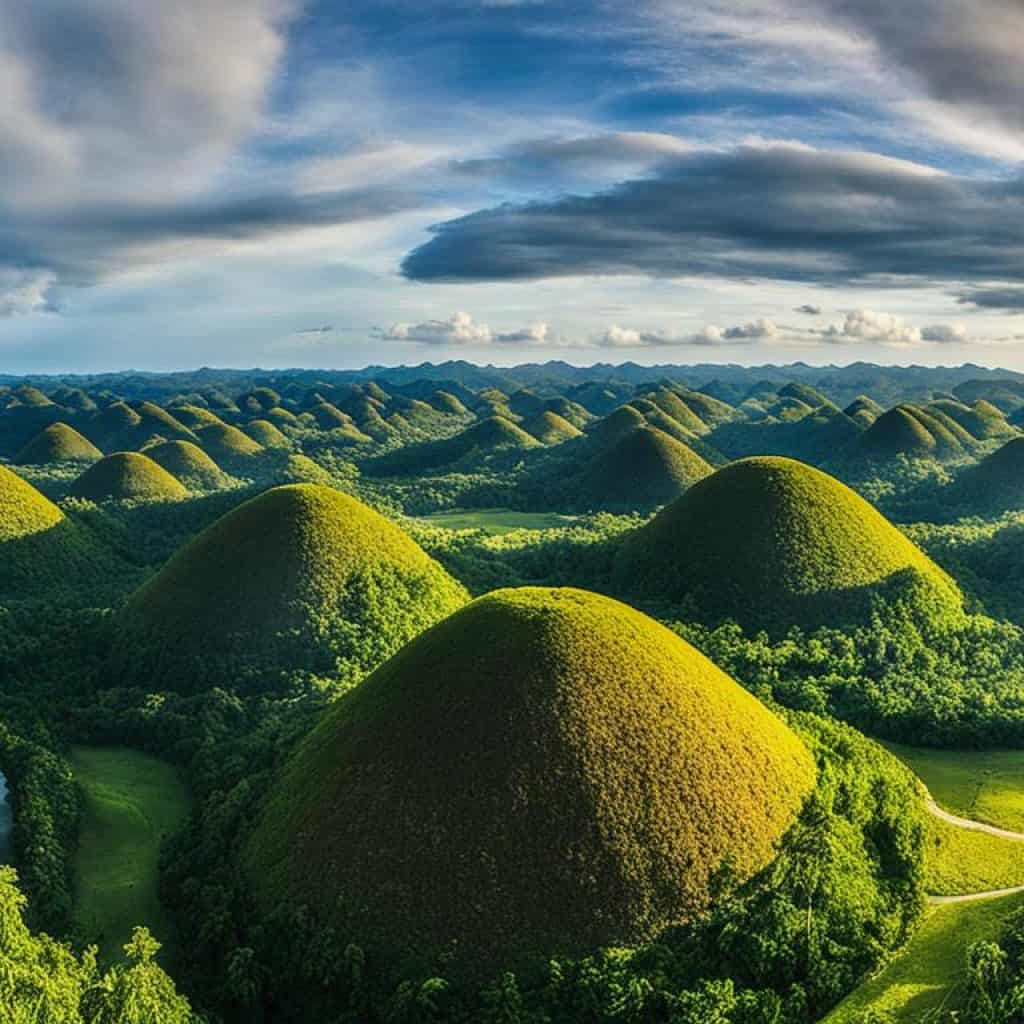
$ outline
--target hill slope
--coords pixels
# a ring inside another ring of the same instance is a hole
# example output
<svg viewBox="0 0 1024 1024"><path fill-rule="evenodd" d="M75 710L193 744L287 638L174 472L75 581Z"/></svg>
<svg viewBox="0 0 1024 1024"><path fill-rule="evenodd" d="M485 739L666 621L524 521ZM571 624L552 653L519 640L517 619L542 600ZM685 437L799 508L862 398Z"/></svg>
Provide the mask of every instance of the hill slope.
<svg viewBox="0 0 1024 1024"><path fill-rule="evenodd" d="M428 965L431 954L450 947L467 966L488 969L527 949L550 953L649 940L670 924L691 919L710 905L714 874L728 861L740 879L748 877L773 858L775 846L814 783L814 763L807 750L782 722L696 650L651 619L609 598L573 589L526 588L493 592L469 605L408 645L326 715L277 779L244 851L244 867L264 911L285 900L329 911L341 901L354 908L367 935Z"/></svg>
<svg viewBox="0 0 1024 1024"><path fill-rule="evenodd" d="M93 462L102 458L103 454L95 445L72 427L62 422L57 422L47 427L33 438L16 456L15 463L23 465L46 465L63 462Z"/></svg>
<svg viewBox="0 0 1024 1024"><path fill-rule="evenodd" d="M616 572L620 586L639 597L685 607L687 614L709 622L731 617L749 628L784 628L792 624L808 626L864 621L876 599L907 601L914 612L947 615L960 607L960 595L954 583L871 505L833 477L793 459L757 456L730 464L699 483L626 541L618 554Z"/></svg>
<svg viewBox="0 0 1024 1024"><path fill-rule="evenodd" d="M687 488L713 472L712 467L685 444L654 427L641 427L633 429L606 447L602 447L577 475L565 483L566 492L573 495L577 505L596 508L650 509L678 498Z"/></svg>
<svg viewBox="0 0 1024 1024"><path fill-rule="evenodd" d="M413 636L466 601L465 590L397 526L354 499L328 487L307 483L272 488L224 516L177 553L160 572L132 596L118 619L125 656L119 660L124 672L164 678L171 687L198 687L204 679L247 687L275 686L281 671L305 669L330 677L352 679L373 667Z"/></svg>
<svg viewBox="0 0 1024 1024"><path fill-rule="evenodd" d="M146 449L144 453L191 490L202 491L220 489L232 485L232 478L221 469L208 454L196 445L187 441L176 440L162 443Z"/></svg>
<svg viewBox="0 0 1024 1024"><path fill-rule="evenodd" d="M99 502L110 500L158 501L179 499L187 496L187 490L180 481L146 455L134 452L120 452L105 457L91 466L75 480L70 489L73 496Z"/></svg>

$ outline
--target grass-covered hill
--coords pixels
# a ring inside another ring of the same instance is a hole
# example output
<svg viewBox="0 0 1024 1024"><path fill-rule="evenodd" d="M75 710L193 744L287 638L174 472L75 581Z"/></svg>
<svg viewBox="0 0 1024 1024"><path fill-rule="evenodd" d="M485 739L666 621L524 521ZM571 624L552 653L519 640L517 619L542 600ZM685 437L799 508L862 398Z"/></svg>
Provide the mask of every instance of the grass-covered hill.
<svg viewBox="0 0 1024 1024"><path fill-rule="evenodd" d="M556 445L568 440L581 436L582 431L558 414L549 410L545 410L536 416L525 421L521 428L545 445Z"/></svg>
<svg viewBox="0 0 1024 1024"><path fill-rule="evenodd" d="M229 424L215 423L203 427L197 431L200 446L221 466L233 468L244 468L249 461L258 456L264 451L263 447L237 427Z"/></svg>
<svg viewBox="0 0 1024 1024"><path fill-rule="evenodd" d="M199 491L218 490L232 485L232 478L222 470L208 454L196 445L187 441L175 440L161 443L145 449L144 454L154 461L183 484L188 490Z"/></svg>
<svg viewBox="0 0 1024 1024"><path fill-rule="evenodd" d="M911 458L928 458L940 460L956 459L970 453L975 446L975 438L943 409L936 406L924 408L911 404L901 404L881 415L861 436L851 455L856 458L886 460L901 455Z"/></svg>
<svg viewBox="0 0 1024 1024"><path fill-rule="evenodd" d="M458 465L470 467L495 456L511 454L515 456L525 451L542 447L542 443L517 424L501 416L492 416L469 426L464 430L448 438L411 445L380 457L366 464L365 469L371 475L385 475L417 472Z"/></svg>
<svg viewBox="0 0 1024 1024"><path fill-rule="evenodd" d="M178 406L174 406L170 411L176 419L194 431L206 426L217 424L223 425L223 420L214 412L207 408L190 404L186 404Z"/></svg>
<svg viewBox="0 0 1024 1024"><path fill-rule="evenodd" d="M585 509L648 510L675 500L691 486L713 472L712 467L687 445L655 427L644 426L635 428L606 446L601 447L583 466L580 471L563 482L562 487L576 507Z"/></svg>
<svg viewBox="0 0 1024 1024"><path fill-rule="evenodd" d="M953 419L975 439L986 440L1012 437L1018 434L1017 429L1009 423L1005 416L997 407L982 399L975 402L973 406L968 406L954 399L940 399L929 404L929 409L943 413Z"/></svg>
<svg viewBox="0 0 1024 1024"><path fill-rule="evenodd" d="M97 502L130 500L139 501L177 500L188 496L184 485L160 465L147 455L134 452L119 452L107 456L86 469L71 485L70 492L72 496Z"/></svg>
<svg viewBox="0 0 1024 1024"><path fill-rule="evenodd" d="M987 456L978 464L965 470L943 495L956 507L959 514L994 515L1006 512L1024 510L1024 437L1015 437Z"/></svg>
<svg viewBox="0 0 1024 1024"><path fill-rule="evenodd" d="M325 486L298 484L274 488L248 501L214 523L181 550L129 600L118 619L117 663L120 673L139 678L158 679L170 688L201 689L203 684L257 688L275 687L290 670L306 670L329 679L351 681L375 666L418 633L465 602L466 591L396 525L353 498Z"/></svg>
<svg viewBox="0 0 1024 1024"><path fill-rule="evenodd" d="M487 970L524 952L555 953L642 942L707 910L717 877L726 864L734 879L746 879L775 857L776 843L795 818L816 777L813 758L785 724L689 644L641 613L608 598L574 589L526 588L491 592L411 642L325 715L276 780L244 850L244 868L262 910L301 903L326 916L352 910L364 934L427 969L435 953L450 950L461 967Z"/></svg>
<svg viewBox="0 0 1024 1024"><path fill-rule="evenodd" d="M47 427L22 448L15 458L15 462L22 465L48 465L66 462L95 462L103 457L103 453L90 441L74 428L63 422L57 422Z"/></svg>
<svg viewBox="0 0 1024 1024"><path fill-rule="evenodd" d="M860 395L847 405L843 412L847 416L866 429L872 425L884 411L883 407L869 396Z"/></svg>
<svg viewBox="0 0 1024 1024"><path fill-rule="evenodd" d="M903 603L911 614L930 617L954 614L961 608L961 594L949 577L866 501L831 476L792 459L756 456L727 465L699 483L625 541L617 557L616 574L620 588L639 599L673 607L706 622L734 619L748 629L783 630L794 623L805 626L854 624L868 620L875 605Z"/></svg>
<svg viewBox="0 0 1024 1024"><path fill-rule="evenodd" d="M291 443L278 427L267 419L259 418L251 421L245 425L244 430L249 436L264 448L291 448Z"/></svg>
<svg viewBox="0 0 1024 1024"><path fill-rule="evenodd" d="M61 509L14 472L0 465L0 599L15 599L23 597L44 596L52 600L66 583L75 583L74 577L80 573L86 578L98 570L104 556L95 539L79 524L66 517Z"/></svg>

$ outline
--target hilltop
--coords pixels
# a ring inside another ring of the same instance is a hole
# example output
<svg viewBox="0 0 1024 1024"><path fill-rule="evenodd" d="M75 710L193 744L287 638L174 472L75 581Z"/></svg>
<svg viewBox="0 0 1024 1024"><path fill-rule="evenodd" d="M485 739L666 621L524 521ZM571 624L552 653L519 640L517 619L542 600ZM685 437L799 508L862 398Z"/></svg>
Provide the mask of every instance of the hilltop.
<svg viewBox="0 0 1024 1024"><path fill-rule="evenodd" d="M60 508L11 470L0 465L0 595L6 598L26 597L41 591L51 598L66 583L74 583L75 574L94 572L100 559L100 552L93 538L78 524L67 518Z"/></svg>
<svg viewBox="0 0 1024 1024"><path fill-rule="evenodd" d="M88 468L75 480L70 489L70 495L97 502L129 500L144 501L177 500L187 496L187 491L183 484L147 455L135 452L121 452L106 456Z"/></svg>
<svg viewBox="0 0 1024 1024"><path fill-rule="evenodd" d="M488 969L528 950L545 954L640 943L707 910L717 873L727 862L736 879L746 879L774 858L778 838L791 825L815 779L814 759L783 722L691 646L649 618L611 599L573 589L498 590L472 603L409 644L326 714L277 779L244 851L244 867L262 910L301 903L329 916L342 904L354 911L365 934L428 970L433 954L451 948L462 968Z"/></svg>
<svg viewBox="0 0 1024 1024"><path fill-rule="evenodd" d="M423 629L467 600L464 590L401 529L354 498L315 483L279 486L251 499L204 530L130 598L119 619L121 670L133 674L161 673L169 686L198 687L205 677L243 687L275 686L283 671L307 669L331 678L352 679L375 665Z"/></svg>
<svg viewBox="0 0 1024 1024"><path fill-rule="evenodd" d="M646 426L634 428L599 450L576 475L564 482L564 491L578 507L595 508L650 509L674 500L695 483L713 472L712 467L689 447L656 427Z"/></svg>
<svg viewBox="0 0 1024 1024"><path fill-rule="evenodd" d="M729 464L695 486L625 541L617 557L616 574L620 587L639 598L678 606L703 621L733 618L748 628L784 629L790 625L840 625L866 621L877 602L901 602L918 614L949 614L960 608L961 597L954 583L870 504L829 475L794 460L775 457L754 457Z"/></svg>
<svg viewBox="0 0 1024 1024"><path fill-rule="evenodd" d="M77 430L63 422L57 422L47 427L22 448L15 458L15 463L23 465L47 465L65 462L93 462L103 458L103 453Z"/></svg>
<svg viewBox="0 0 1024 1024"><path fill-rule="evenodd" d="M230 486L233 482L231 477L223 471L209 455L196 445L188 441L174 440L155 445L145 450L144 454L153 460L190 490L199 491L216 490Z"/></svg>

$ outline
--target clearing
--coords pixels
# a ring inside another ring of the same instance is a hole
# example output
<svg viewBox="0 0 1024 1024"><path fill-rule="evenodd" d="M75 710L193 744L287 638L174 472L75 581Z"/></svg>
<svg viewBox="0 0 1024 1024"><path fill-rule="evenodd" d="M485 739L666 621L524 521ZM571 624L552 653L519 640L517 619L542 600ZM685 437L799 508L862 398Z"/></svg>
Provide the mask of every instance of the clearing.
<svg viewBox="0 0 1024 1024"><path fill-rule="evenodd" d="M577 518L573 516L541 512L524 512L501 508L454 510L433 513L416 518L421 522L454 530L479 529L493 535L499 535L520 529L543 530L571 525Z"/></svg>
<svg viewBox="0 0 1024 1024"><path fill-rule="evenodd" d="M89 940L98 943L103 959L117 953L136 925L146 925L161 942L168 943L172 932L157 895L158 859L161 841L181 824L189 809L189 794L173 766L144 753L120 747L74 747L69 758L84 795L79 845L75 861L75 918Z"/></svg>

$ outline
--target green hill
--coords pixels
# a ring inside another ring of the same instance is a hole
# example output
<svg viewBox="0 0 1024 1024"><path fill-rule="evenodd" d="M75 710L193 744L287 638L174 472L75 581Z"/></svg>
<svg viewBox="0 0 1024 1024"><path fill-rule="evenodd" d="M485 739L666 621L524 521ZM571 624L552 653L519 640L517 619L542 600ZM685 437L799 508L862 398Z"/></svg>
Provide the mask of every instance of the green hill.
<svg viewBox="0 0 1024 1024"><path fill-rule="evenodd" d="M1004 512L1024 510L1024 437L1016 437L1007 442L976 465L965 470L950 487L946 496L952 504L956 505L960 514L996 515Z"/></svg>
<svg viewBox="0 0 1024 1024"><path fill-rule="evenodd" d="M628 404L619 407L592 425L589 435L601 444L611 444L637 428L647 426L647 419L641 411L632 405Z"/></svg>
<svg viewBox="0 0 1024 1024"><path fill-rule="evenodd" d="M263 452L263 447L235 426L221 423L201 427L198 432L199 443L216 462L223 465L236 467L243 466L249 460Z"/></svg>
<svg viewBox="0 0 1024 1024"><path fill-rule="evenodd" d="M654 427L635 428L608 446L601 448L579 473L564 483L565 493L573 496L576 506L592 509L647 510L674 500L699 480L713 472L712 467L688 446Z"/></svg>
<svg viewBox="0 0 1024 1024"><path fill-rule="evenodd" d="M545 445L556 445L582 435L581 431L556 413L548 410L521 424L524 430Z"/></svg>
<svg viewBox="0 0 1024 1024"><path fill-rule="evenodd" d="M291 448L291 443L285 435L272 423L265 419L255 419L245 425L244 430L249 436L264 448Z"/></svg>
<svg viewBox="0 0 1024 1024"><path fill-rule="evenodd" d="M14 389L11 394L16 403L21 406L39 408L55 404L41 390L29 384L23 384Z"/></svg>
<svg viewBox="0 0 1024 1024"><path fill-rule="evenodd" d="M181 439L196 442L198 439L195 433L178 420L170 413L155 403L147 401L136 404L135 409L140 419L136 429L141 443L158 436L164 439Z"/></svg>
<svg viewBox="0 0 1024 1024"><path fill-rule="evenodd" d="M16 456L15 463L23 465L46 465L64 462L93 462L103 458L103 453L85 437L72 427L62 422L57 422L47 427L33 438Z"/></svg>
<svg viewBox="0 0 1024 1024"><path fill-rule="evenodd" d="M698 435L706 433L708 429L703 420L673 391L667 388L660 388L647 393L645 397L662 411L682 426L688 433Z"/></svg>
<svg viewBox="0 0 1024 1024"><path fill-rule="evenodd" d="M558 415L580 430L584 430L596 417L580 404L563 396L548 399L545 403L545 409Z"/></svg>
<svg viewBox="0 0 1024 1024"><path fill-rule="evenodd" d="M347 495L322 485L298 484L274 488L248 501L213 524L176 554L161 571L132 596L120 616L122 671L148 680L158 677L170 688L202 688L203 683L259 688L278 686L282 672L305 669L326 677L349 681L376 665L427 626L455 609L467 599L464 590L396 525Z"/></svg>
<svg viewBox="0 0 1024 1024"><path fill-rule="evenodd" d="M929 457L934 455L937 445L936 440L928 429L906 405L900 405L879 416L864 434L858 444L859 453L871 457L889 458L899 454L915 457Z"/></svg>
<svg viewBox="0 0 1024 1024"><path fill-rule="evenodd" d="M224 425L223 420L211 410L198 406L188 404L174 407L171 411L177 420L194 431L210 425Z"/></svg>
<svg viewBox="0 0 1024 1024"><path fill-rule="evenodd" d="M164 442L145 449L144 454L150 458L182 483L188 490L199 491L218 490L232 485L232 478L222 470L206 452L191 442L176 440Z"/></svg>
<svg viewBox="0 0 1024 1024"><path fill-rule="evenodd" d="M732 463L703 480L625 541L617 557L616 576L623 590L643 599L678 607L687 616L713 622L731 618L750 629L782 630L794 623L808 627L864 622L877 602L904 603L908 611L920 615L948 615L960 609L961 597L955 584L871 505L833 477L793 459L759 456Z"/></svg>
<svg viewBox="0 0 1024 1024"><path fill-rule="evenodd" d="M101 558L98 546L90 535L78 524L67 518L60 508L11 470L0 465L0 598L15 598L39 595L73 582L77 574L95 572Z"/></svg>
<svg viewBox="0 0 1024 1024"><path fill-rule="evenodd" d="M92 420L92 428L102 438L114 437L138 427L142 420L140 414L123 402L117 401L103 409Z"/></svg>
<svg viewBox="0 0 1024 1024"><path fill-rule="evenodd" d="M444 390L439 390L432 393L428 398L428 402L438 411L449 415L464 416L469 415L469 411L459 398Z"/></svg>
<svg viewBox="0 0 1024 1024"><path fill-rule="evenodd" d="M649 618L609 598L573 589L525 588L492 592L456 613L405 647L327 714L294 754L272 789L243 852L244 868L262 910L303 903L323 915L351 909L361 934L427 970L439 950L454 951L458 969L491 971L526 950L546 954L639 943L702 913L711 902L715 876L727 863L735 878L746 879L774 858L775 847L814 784L815 766L806 748L779 719L687 643Z"/></svg>
<svg viewBox="0 0 1024 1024"><path fill-rule="evenodd" d="M121 452L106 456L91 466L74 481L70 489L72 496L99 502L111 500L159 501L164 500L176 500L187 496L187 490L180 481L146 455L134 452Z"/></svg>
<svg viewBox="0 0 1024 1024"><path fill-rule="evenodd" d="M266 419L279 428L283 426L288 427L297 427L299 422L295 414L289 410L280 406L276 406L266 412Z"/></svg>
<svg viewBox="0 0 1024 1024"><path fill-rule="evenodd" d="M884 411L883 407L868 396L860 395L851 402L842 412L866 429L872 425Z"/></svg>
<svg viewBox="0 0 1024 1024"><path fill-rule="evenodd" d="M935 401L929 404L928 409L941 412L953 419L976 440L987 440L997 438L1007 438L1015 436L1018 432L1007 420L1003 413L988 401L978 400L971 408L958 401L946 399Z"/></svg>

